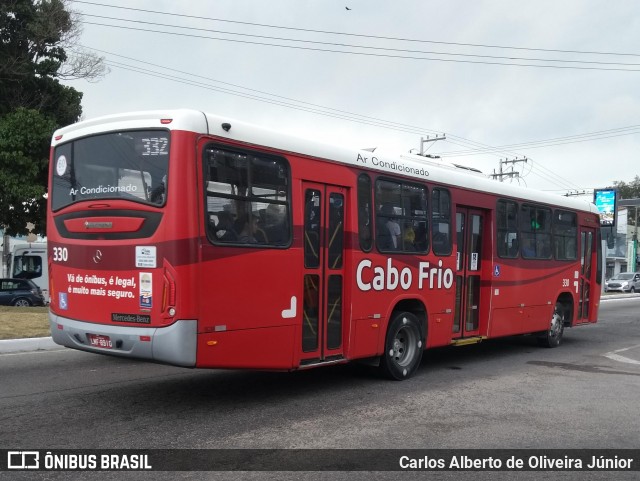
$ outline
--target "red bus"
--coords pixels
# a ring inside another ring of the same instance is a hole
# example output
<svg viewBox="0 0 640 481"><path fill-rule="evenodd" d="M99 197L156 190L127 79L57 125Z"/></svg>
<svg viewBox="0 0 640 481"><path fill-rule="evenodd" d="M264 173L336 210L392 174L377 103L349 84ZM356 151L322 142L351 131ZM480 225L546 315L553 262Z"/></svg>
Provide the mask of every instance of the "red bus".
<svg viewBox="0 0 640 481"><path fill-rule="evenodd" d="M418 369L424 349L473 343L504 336L534 334L545 347L558 346L565 328L597 322L602 268L598 212L591 203L500 183L468 169L410 154L397 156L322 144L197 111L176 110L129 113L82 122L56 131L52 140L47 234L50 271L50 324L54 341L69 348L190 367L294 370L361 359L378 364L383 373L394 379L406 379Z"/></svg>

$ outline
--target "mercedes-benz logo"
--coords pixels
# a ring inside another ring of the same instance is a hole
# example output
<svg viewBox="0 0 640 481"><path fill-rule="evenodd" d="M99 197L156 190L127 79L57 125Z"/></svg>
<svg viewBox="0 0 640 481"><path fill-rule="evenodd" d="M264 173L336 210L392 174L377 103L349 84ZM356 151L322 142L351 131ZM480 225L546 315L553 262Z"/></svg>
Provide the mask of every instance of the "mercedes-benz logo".
<svg viewBox="0 0 640 481"><path fill-rule="evenodd" d="M97 249L93 257L93 260L95 264L99 263L102 259L102 252L98 249Z"/></svg>

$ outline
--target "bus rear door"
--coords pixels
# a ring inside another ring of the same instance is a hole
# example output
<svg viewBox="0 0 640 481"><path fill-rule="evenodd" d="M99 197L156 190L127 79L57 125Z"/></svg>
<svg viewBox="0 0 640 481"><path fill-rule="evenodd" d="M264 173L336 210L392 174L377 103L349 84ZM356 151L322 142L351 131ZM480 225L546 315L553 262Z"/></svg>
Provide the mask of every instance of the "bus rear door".
<svg viewBox="0 0 640 481"><path fill-rule="evenodd" d="M456 263L456 299L452 338L456 339L478 337L480 330L480 324L481 312L484 312L481 305L481 288L483 267L482 262L483 243L485 228L485 216L483 211L457 205L456 212L456 230L457 240Z"/></svg>
<svg viewBox="0 0 640 481"><path fill-rule="evenodd" d="M343 313L344 297L344 275L345 269L344 252L346 188L330 185L305 182L303 186L304 206L303 251L304 255L303 288L304 296L302 313L301 366L342 360L344 351L344 317Z"/></svg>

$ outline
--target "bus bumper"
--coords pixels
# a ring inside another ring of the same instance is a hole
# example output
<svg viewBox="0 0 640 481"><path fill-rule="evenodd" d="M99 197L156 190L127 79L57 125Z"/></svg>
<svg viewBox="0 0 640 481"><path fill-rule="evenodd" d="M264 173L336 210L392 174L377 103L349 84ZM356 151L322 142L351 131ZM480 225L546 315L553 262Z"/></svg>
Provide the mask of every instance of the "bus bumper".
<svg viewBox="0 0 640 481"><path fill-rule="evenodd" d="M53 342L67 347L90 352L151 361L186 367L195 367L196 359L197 335L197 320L180 320L166 327L135 327L104 325L74 320L57 315L49 311L49 319ZM90 339L95 336L109 340L101 347L92 345Z"/></svg>

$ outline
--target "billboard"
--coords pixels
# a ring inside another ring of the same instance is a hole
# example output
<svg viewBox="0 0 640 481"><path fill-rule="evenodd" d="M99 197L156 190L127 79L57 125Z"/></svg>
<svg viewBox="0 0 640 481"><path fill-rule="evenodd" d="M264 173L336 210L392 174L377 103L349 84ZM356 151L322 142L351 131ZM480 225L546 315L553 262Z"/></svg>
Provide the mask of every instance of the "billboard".
<svg viewBox="0 0 640 481"><path fill-rule="evenodd" d="M616 206L617 196L617 191L614 189L596 189L594 192L594 202L600 214L600 225L603 227L612 227L616 225L617 205Z"/></svg>

